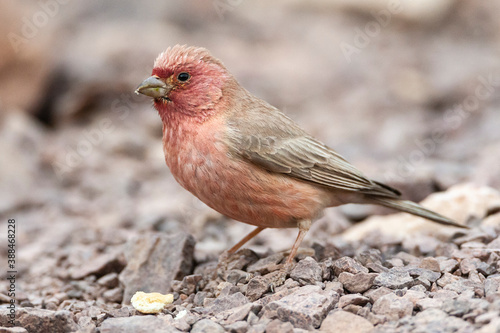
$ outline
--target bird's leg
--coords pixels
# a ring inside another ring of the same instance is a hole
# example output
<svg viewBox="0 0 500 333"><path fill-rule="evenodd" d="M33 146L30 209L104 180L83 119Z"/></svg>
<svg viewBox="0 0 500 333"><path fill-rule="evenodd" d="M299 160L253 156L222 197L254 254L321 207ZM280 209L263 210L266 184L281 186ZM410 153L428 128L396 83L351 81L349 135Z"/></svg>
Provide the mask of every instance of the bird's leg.
<svg viewBox="0 0 500 333"><path fill-rule="evenodd" d="M302 242L305 236L309 230L311 226L311 220L303 220L298 223L299 232L297 238L293 245L289 255L283 267L277 272L277 276L272 278L270 282L270 289L274 292L275 287L282 285L285 281L287 276L293 268L293 261Z"/></svg>
<svg viewBox="0 0 500 333"><path fill-rule="evenodd" d="M266 228L264 227L257 227L242 239L236 244L228 250L223 252L220 256L219 259L215 272L216 275L224 275L219 273L220 270L224 273L227 267L230 257L236 252L246 243L256 236L257 235L263 230Z"/></svg>
<svg viewBox="0 0 500 333"><path fill-rule="evenodd" d="M266 228L264 227L258 227L255 229L247 235L241 240L231 248L228 250L227 251L228 255L232 255L233 254L240 249L243 245L249 241L257 235L263 230Z"/></svg>

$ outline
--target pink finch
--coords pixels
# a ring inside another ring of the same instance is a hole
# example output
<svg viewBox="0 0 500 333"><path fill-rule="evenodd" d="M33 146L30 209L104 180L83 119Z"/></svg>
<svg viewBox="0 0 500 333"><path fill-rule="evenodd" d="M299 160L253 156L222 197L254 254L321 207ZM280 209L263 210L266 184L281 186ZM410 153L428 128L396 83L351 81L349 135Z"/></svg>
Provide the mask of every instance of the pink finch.
<svg viewBox="0 0 500 333"><path fill-rule="evenodd" d="M203 48L176 45L161 53L155 61L152 75L137 88L136 92L152 97L163 124L163 144L166 163L177 181L186 189L212 208L233 219L258 227L227 252L234 253L246 242L266 228L299 228L299 234L286 261L285 267L290 268L297 251L312 222L319 217L325 208L349 203L378 204L422 217L442 224L463 227L455 222L410 201L401 200L397 190L366 177L337 153L308 134L283 113L266 102L254 96L241 86L220 61Z"/></svg>

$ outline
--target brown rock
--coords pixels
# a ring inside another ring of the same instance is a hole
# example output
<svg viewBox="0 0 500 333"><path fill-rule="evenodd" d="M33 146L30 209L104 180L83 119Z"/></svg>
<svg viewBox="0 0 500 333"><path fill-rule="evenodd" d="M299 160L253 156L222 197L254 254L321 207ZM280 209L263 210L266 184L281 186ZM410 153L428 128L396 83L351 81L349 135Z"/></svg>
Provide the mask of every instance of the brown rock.
<svg viewBox="0 0 500 333"><path fill-rule="evenodd" d="M322 269L318 263L314 259L310 257L306 257L306 258L300 261L293 269L290 274L290 278L291 278L297 281L302 285L315 284L322 281Z"/></svg>
<svg viewBox="0 0 500 333"><path fill-rule="evenodd" d="M439 308L443 305L443 301L442 299L434 298L422 298L424 299L417 300L416 304L415 302L415 307L420 310L424 310L432 308Z"/></svg>
<svg viewBox="0 0 500 333"><path fill-rule="evenodd" d="M249 330L248 329L249 324L245 321L238 321L228 325L225 325L224 327L226 331L226 332L235 333L245 333Z"/></svg>
<svg viewBox="0 0 500 333"><path fill-rule="evenodd" d="M233 309L246 304L249 303L248 298L244 296L241 292L237 292L227 296L216 298L207 310L210 313L216 314L231 309Z"/></svg>
<svg viewBox="0 0 500 333"><path fill-rule="evenodd" d="M107 274L98 279L97 282L98 284L108 288L113 288L117 287L119 283L118 274L114 272Z"/></svg>
<svg viewBox="0 0 500 333"><path fill-rule="evenodd" d="M293 333L294 329L293 325L289 322L284 322L278 319L275 319L268 324L267 323L266 329L266 333Z"/></svg>
<svg viewBox="0 0 500 333"><path fill-rule="evenodd" d="M230 312L229 316L225 319L223 324L228 325L232 324L236 322L245 320L249 314L251 312L255 314L256 314L262 309L262 305L257 305L253 303L247 303L236 308L232 308L229 310Z"/></svg>
<svg viewBox="0 0 500 333"><path fill-rule="evenodd" d="M334 273L337 277L338 276L343 272L347 272L352 274L363 273L368 273L368 269L362 265L354 259L349 257L343 257L339 259L338 259L333 262L333 267Z"/></svg>
<svg viewBox="0 0 500 333"><path fill-rule="evenodd" d="M441 278L437 280L437 285L441 287L445 287L447 285L457 281L461 279L461 277L454 275L453 275L449 273L445 273Z"/></svg>
<svg viewBox="0 0 500 333"><path fill-rule="evenodd" d="M419 300L424 299L427 297L426 293L424 292L412 290L408 290L403 297L403 298L407 299L412 302L413 306L415 306Z"/></svg>
<svg viewBox="0 0 500 333"><path fill-rule="evenodd" d="M370 301L368 297L363 296L359 294L349 294L340 297L338 305L341 309L349 305L359 305L363 306L369 302Z"/></svg>
<svg viewBox="0 0 500 333"><path fill-rule="evenodd" d="M227 266L227 271L234 270L243 270L252 264L259 260L259 256L253 251L246 248L241 249L231 256L230 260Z"/></svg>
<svg viewBox="0 0 500 333"><path fill-rule="evenodd" d="M192 275L188 275L183 278L182 281L173 281L171 285L173 291L177 292L181 294L189 295L194 294L196 290L198 285L203 278L203 276L198 274L194 274Z"/></svg>
<svg viewBox="0 0 500 333"><path fill-rule="evenodd" d="M115 288L108 290L106 290L102 295L104 298L105 299L110 302L121 303L123 299L123 289L118 287L119 288Z"/></svg>
<svg viewBox="0 0 500 333"><path fill-rule="evenodd" d="M278 264L284 259L284 255L281 253L277 253L261 259L260 259L254 263L248 266L247 271L247 272L252 273L259 273L262 275L264 275L274 271L278 269Z"/></svg>
<svg viewBox="0 0 500 333"><path fill-rule="evenodd" d="M292 323L294 327L306 329L310 329L313 327L319 327L323 319L338 301L339 295L332 291L324 291L318 286L313 286L309 285L300 288L291 294L269 304L264 307L264 316L270 318L275 318Z"/></svg>
<svg viewBox="0 0 500 333"><path fill-rule="evenodd" d="M290 279L288 279L283 286L279 287L275 292L260 299L256 302L254 303L256 303L263 306L264 307L270 303L276 301L277 301L299 290L299 287L288 287L289 281L293 281L294 283L298 283L297 282Z"/></svg>
<svg viewBox="0 0 500 333"><path fill-rule="evenodd" d="M393 292L391 289L385 287L381 287L379 288L373 289L366 292L364 295L365 296L369 298L371 303L373 304L374 303L381 297L385 295L390 294Z"/></svg>
<svg viewBox="0 0 500 333"><path fill-rule="evenodd" d="M500 276L489 276L484 282L485 295L489 298L493 298L498 294L500 293Z"/></svg>
<svg viewBox="0 0 500 333"><path fill-rule="evenodd" d="M375 285L382 286L392 289L400 289L412 286L414 282L406 269L394 267L387 272L382 272L375 278L374 283Z"/></svg>
<svg viewBox="0 0 500 333"><path fill-rule="evenodd" d="M441 261L440 260L439 266L440 264L440 270L441 272L450 273L456 270L459 266L459 264L457 260L453 259L445 259Z"/></svg>
<svg viewBox="0 0 500 333"><path fill-rule="evenodd" d="M16 311L15 325L23 327L29 332L47 332L62 333L76 331L78 327L71 312L65 310L59 311L54 311L32 308L18 308ZM5 308L0 310L0 326L10 326L8 322L10 320L9 316L9 309Z"/></svg>
<svg viewBox="0 0 500 333"><path fill-rule="evenodd" d="M250 280L247 287L246 296L252 301L254 301L260 298L263 294L267 292L269 288L269 283L267 279L262 276L256 276Z"/></svg>
<svg viewBox="0 0 500 333"><path fill-rule="evenodd" d="M226 281L236 285L239 283L241 283L245 284L251 279L252 275L252 274L246 272L238 269L234 269L229 271L228 271L226 275Z"/></svg>
<svg viewBox="0 0 500 333"><path fill-rule="evenodd" d="M184 233L168 236L161 233L150 233L152 234L143 235L131 240L128 246L126 257L127 259L127 265L120 275L120 280L124 287L123 302L128 305L132 296L136 291L167 293L170 289L173 280L180 280L191 272L193 264L193 254L195 242L191 235Z"/></svg>
<svg viewBox="0 0 500 333"><path fill-rule="evenodd" d="M102 254L92 259L86 261L83 266L76 267L71 273L71 278L77 280L85 278L86 276L93 275L100 277L110 273L118 273L122 271L125 266L125 260L121 252L115 251L116 252Z"/></svg>
<svg viewBox="0 0 500 333"><path fill-rule="evenodd" d="M103 321L100 327L100 333L112 333L116 332L125 333L147 333L151 332L156 333L175 333L182 332L171 326L167 325L167 322L155 316L131 316L133 317L110 318Z"/></svg>
<svg viewBox="0 0 500 333"><path fill-rule="evenodd" d="M368 333L374 328L374 325L364 318L360 316L344 311L335 311L328 315L322 323L320 329L321 332L331 332L329 333L345 332Z"/></svg>
<svg viewBox="0 0 500 333"><path fill-rule="evenodd" d="M410 316L413 311L413 303L408 300L391 293L383 296L378 299L374 304L372 308L374 314L390 316L391 320L396 320L405 316Z"/></svg>
<svg viewBox="0 0 500 333"><path fill-rule="evenodd" d="M419 265L420 268L427 269L432 271L439 272L441 271L441 268L439 262L435 258L431 257L427 257L422 259Z"/></svg>
<svg viewBox="0 0 500 333"><path fill-rule="evenodd" d="M376 273L362 273L354 274L346 272L342 272L339 276L339 282L341 282L346 290L353 293L360 293L364 292L372 287L375 279L379 275Z"/></svg>
<svg viewBox="0 0 500 333"><path fill-rule="evenodd" d="M191 333L223 333L225 332L224 328L220 325L211 320L207 319L203 319L199 321L198 321L194 324L192 328Z"/></svg>

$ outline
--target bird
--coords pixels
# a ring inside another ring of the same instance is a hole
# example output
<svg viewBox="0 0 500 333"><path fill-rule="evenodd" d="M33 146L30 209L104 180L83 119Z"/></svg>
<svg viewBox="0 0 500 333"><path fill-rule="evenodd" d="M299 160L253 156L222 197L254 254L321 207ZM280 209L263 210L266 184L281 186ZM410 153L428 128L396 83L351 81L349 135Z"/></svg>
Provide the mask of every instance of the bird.
<svg viewBox="0 0 500 333"><path fill-rule="evenodd" d="M220 60L216 58L205 48L185 45L176 45L168 48L156 58L151 75L138 86L135 92L152 98L163 125L163 149L166 163L177 182L211 208L230 218L257 227L226 252L232 255L247 242L266 228L298 228L298 235L283 266L283 272L290 271L299 247L313 222L320 217L326 208L351 203L380 205L411 214L445 225L464 228L467 227L411 201L401 199L401 193L392 187L368 178L338 153L309 134L290 118L278 109L247 91L226 68Z"/></svg>

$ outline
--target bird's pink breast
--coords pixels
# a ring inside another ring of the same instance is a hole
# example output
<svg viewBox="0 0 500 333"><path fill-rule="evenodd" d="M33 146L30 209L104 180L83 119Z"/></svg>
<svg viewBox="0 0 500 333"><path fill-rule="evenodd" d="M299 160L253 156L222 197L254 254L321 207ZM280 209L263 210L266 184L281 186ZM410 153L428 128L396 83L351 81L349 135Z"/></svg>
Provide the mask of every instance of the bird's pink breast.
<svg viewBox="0 0 500 333"><path fill-rule="evenodd" d="M305 219L315 219L328 204L329 196L327 191L287 176L269 172L257 166L230 154L224 139L224 125L222 117L215 117L202 124L184 126L180 124L164 131L164 150L166 162L172 173L178 182L210 207L227 216L242 222L255 225L278 228L287 227L296 227L298 221Z"/></svg>

